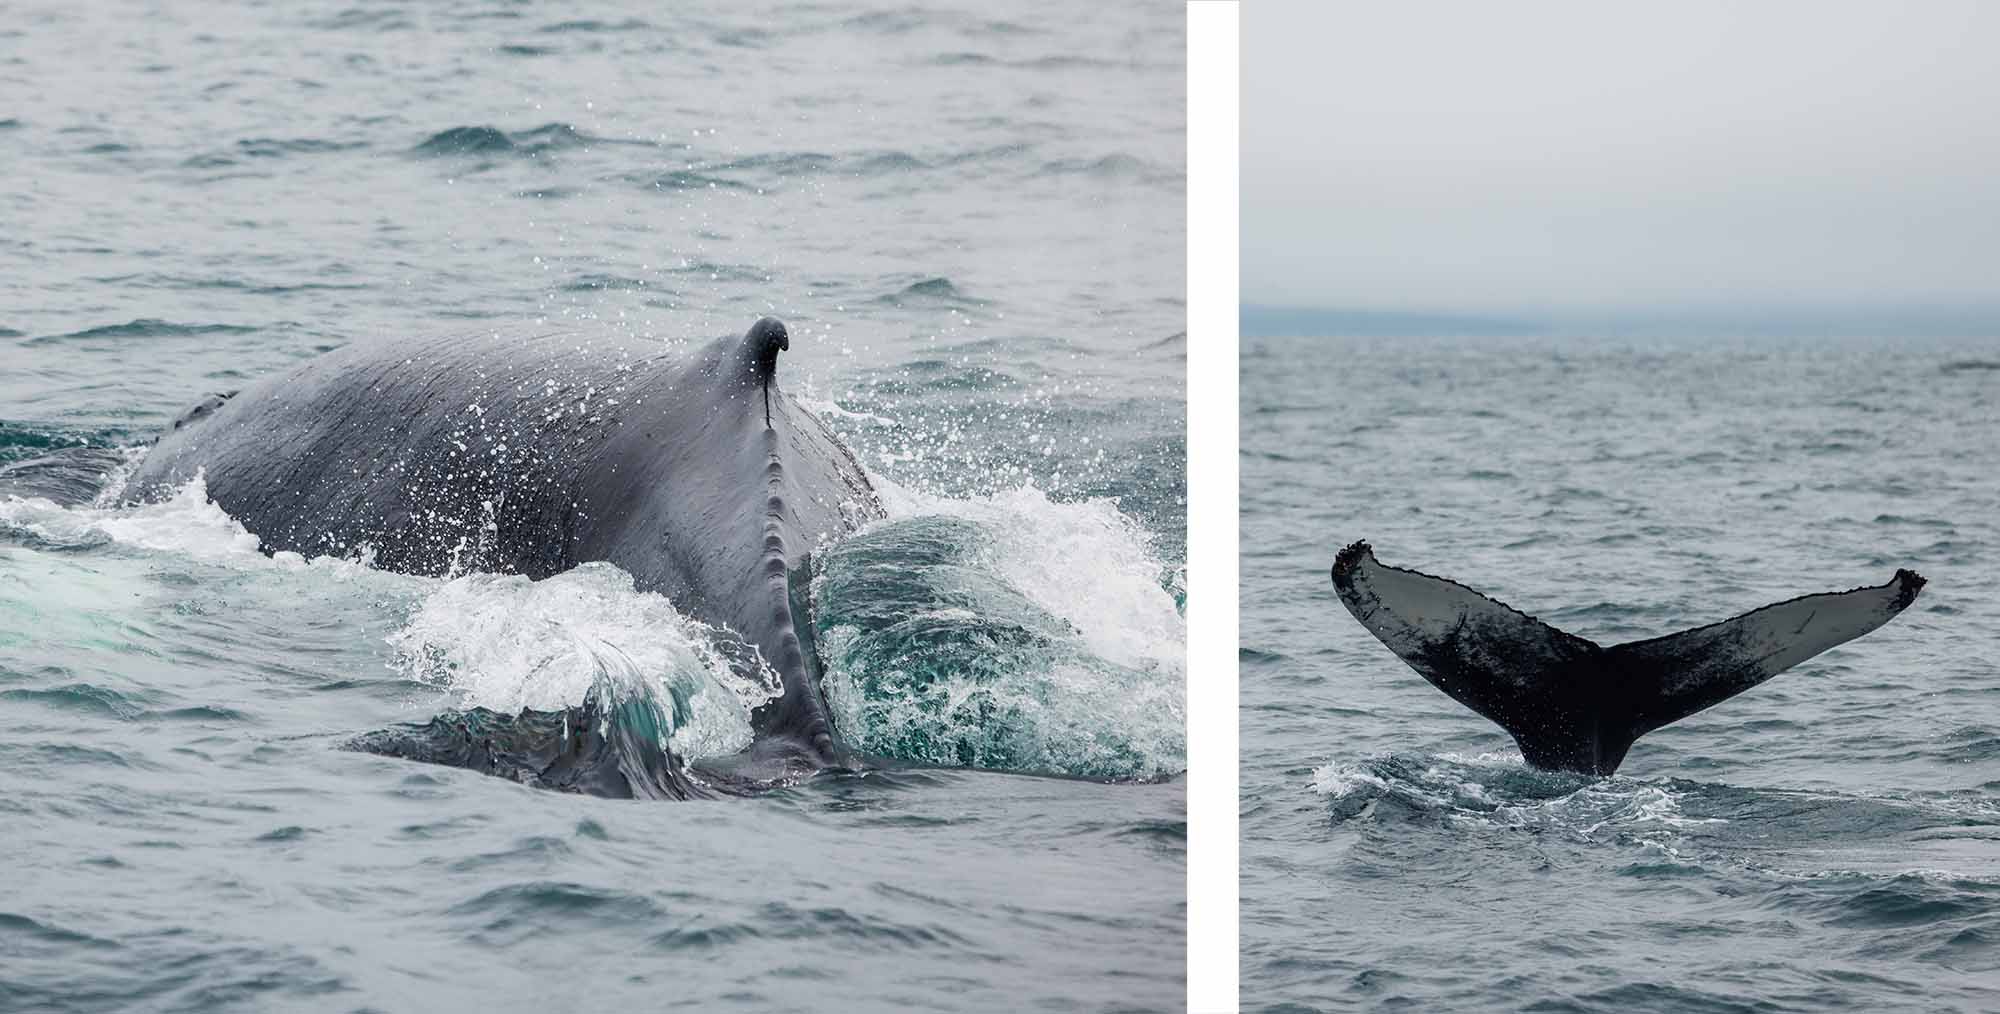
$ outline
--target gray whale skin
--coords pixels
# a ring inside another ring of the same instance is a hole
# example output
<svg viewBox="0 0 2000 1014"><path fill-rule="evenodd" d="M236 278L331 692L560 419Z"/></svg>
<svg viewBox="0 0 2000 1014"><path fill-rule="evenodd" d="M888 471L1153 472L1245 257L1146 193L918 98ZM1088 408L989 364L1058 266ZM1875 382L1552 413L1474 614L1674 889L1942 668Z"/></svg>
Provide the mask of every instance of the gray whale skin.
<svg viewBox="0 0 2000 1014"><path fill-rule="evenodd" d="M422 575L488 570L542 579L589 561L609 561L698 621L728 628L775 670L783 695L753 713L754 744L739 756L703 761L699 771L665 753L639 705L596 691L571 713L460 713L356 739L358 749L481 770L535 785L603 795L675 798L761 788L858 763L838 739L821 692L801 587L812 549L884 514L853 454L777 384L776 358L791 345L783 323L766 317L743 334L675 355L622 335L565 331L492 332L344 346L227 396L213 395L187 411L149 451L126 486L128 498L158 498L202 474L211 499L258 537L264 551L347 556L368 547L382 569Z"/></svg>

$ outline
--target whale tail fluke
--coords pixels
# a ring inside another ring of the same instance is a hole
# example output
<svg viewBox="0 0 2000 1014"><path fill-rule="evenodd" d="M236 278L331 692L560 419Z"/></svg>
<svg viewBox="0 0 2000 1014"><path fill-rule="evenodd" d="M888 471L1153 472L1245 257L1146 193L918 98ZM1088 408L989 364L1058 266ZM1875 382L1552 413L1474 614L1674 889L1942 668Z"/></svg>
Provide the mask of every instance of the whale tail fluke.
<svg viewBox="0 0 2000 1014"><path fill-rule="evenodd" d="M1361 624L1435 687L1509 732L1535 766L1594 772L1617 763L1629 742L1605 742L1590 696L1604 649L1450 580L1377 562L1368 543L1358 542L1341 551L1332 570L1333 584L1343 603Z"/></svg>
<svg viewBox="0 0 2000 1014"><path fill-rule="evenodd" d="M1913 602L1925 579L1904 569L1885 585L1801 597L1688 631L1607 648L1565 632L1453 581L1379 563L1364 541L1341 550L1331 575L1338 597L1359 622L1435 687L1510 732L1528 762L1538 767L1605 775L1613 773L1636 738L1751 688L1791 666L1881 626Z"/></svg>
<svg viewBox="0 0 2000 1014"><path fill-rule="evenodd" d="M1609 666L1634 684L1634 709L1629 719L1639 735L1691 715L1751 688L1797 664L1884 625L1912 603L1927 582L1913 571L1901 569L1884 585L1804 596L1769 605L1724 621L1660 637L1618 645L1605 652Z"/></svg>

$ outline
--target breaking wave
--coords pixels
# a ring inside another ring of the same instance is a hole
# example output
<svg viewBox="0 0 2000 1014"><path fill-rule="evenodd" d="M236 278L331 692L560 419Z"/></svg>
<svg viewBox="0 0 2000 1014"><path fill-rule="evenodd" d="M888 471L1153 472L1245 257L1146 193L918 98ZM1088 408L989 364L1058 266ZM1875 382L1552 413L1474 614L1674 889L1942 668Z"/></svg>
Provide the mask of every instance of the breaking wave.
<svg viewBox="0 0 2000 1014"><path fill-rule="evenodd" d="M1170 776L1185 769L1185 624L1146 534L1107 499L1059 504L1031 485L990 497L951 501L887 487L890 518L822 554L813 584L814 620L828 696L842 733L860 750L914 762L1103 778L1146 779Z"/></svg>

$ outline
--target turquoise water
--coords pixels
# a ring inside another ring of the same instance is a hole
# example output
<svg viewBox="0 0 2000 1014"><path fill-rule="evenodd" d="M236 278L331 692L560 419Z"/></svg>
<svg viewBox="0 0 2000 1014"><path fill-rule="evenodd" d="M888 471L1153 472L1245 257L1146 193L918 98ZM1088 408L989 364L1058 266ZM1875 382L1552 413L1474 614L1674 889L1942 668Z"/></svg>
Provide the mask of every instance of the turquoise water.
<svg viewBox="0 0 2000 1014"><path fill-rule="evenodd" d="M1981 343L1852 340L1629 342L1602 339L1352 339L1247 341L1242 378L1242 967L1245 1010L1362 1009L1588 1011L1983 1011L2000 1001L2000 584L1992 567L2000 536L2000 365ZM1603 780L1529 770L1505 733L1428 685L1347 615L1328 582L1334 553L1365 537L1383 563L1444 575L1602 645L1673 632L1805 593L1884 583L1901 566L1930 579L1918 602L1891 623L1719 705L1639 739L1615 777Z"/></svg>
<svg viewBox="0 0 2000 1014"><path fill-rule="evenodd" d="M791 326L786 383L852 446L886 496L890 519L818 557L813 616L844 737L916 767L730 800L670 805L580 798L342 749L356 735L466 707L560 707L609 674L655 687L677 747L695 754L741 743L743 690L676 606L600 566L548 580L404 578L348 561L269 557L197 487L140 509L0 500L0 815L14 875L0 897L0 1007L73 1011L523 1009L591 1003L696 1009L1165 1010L1183 997L1184 208L1181 11L1168 7L903 10L839 4L571 10L526 2L31 6L10 9L0 48L0 465L78 446L136 448L195 400L353 340L544 320L676 345L738 332L766 313Z"/></svg>

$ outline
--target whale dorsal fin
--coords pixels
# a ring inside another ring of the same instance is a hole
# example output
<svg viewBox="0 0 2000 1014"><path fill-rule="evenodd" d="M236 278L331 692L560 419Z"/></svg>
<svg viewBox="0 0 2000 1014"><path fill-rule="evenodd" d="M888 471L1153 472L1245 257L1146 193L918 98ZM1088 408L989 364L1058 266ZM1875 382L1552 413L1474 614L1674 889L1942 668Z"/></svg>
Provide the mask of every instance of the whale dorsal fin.
<svg viewBox="0 0 2000 1014"><path fill-rule="evenodd" d="M1617 645L1606 651L1606 662L1633 686L1631 723L1635 737L1700 711L1759 684L1794 665L1884 625L1914 601L1926 579L1903 568L1888 583L1846 591L1808 595L1769 605L1724 621L1660 637Z"/></svg>
<svg viewBox="0 0 2000 1014"><path fill-rule="evenodd" d="M1381 565L1366 542L1358 542L1341 551L1332 570L1333 585L1346 608L1374 635L1438 689L1512 733L1530 760L1539 763L1536 744L1566 735L1586 718L1584 704L1591 694L1586 684L1603 649L1455 582L1416 571Z"/></svg>

